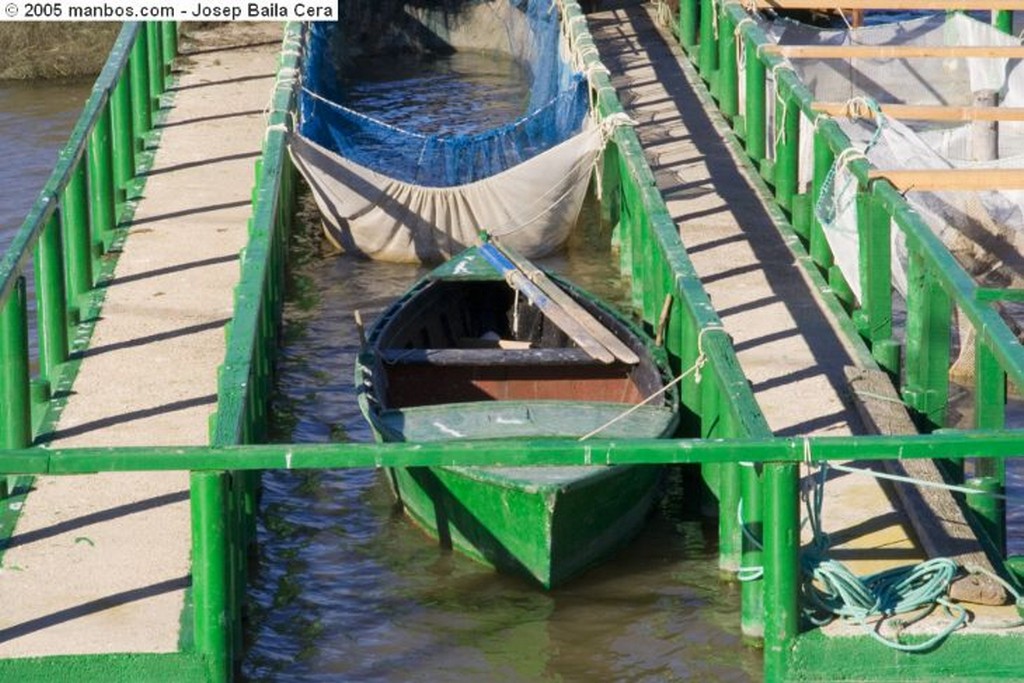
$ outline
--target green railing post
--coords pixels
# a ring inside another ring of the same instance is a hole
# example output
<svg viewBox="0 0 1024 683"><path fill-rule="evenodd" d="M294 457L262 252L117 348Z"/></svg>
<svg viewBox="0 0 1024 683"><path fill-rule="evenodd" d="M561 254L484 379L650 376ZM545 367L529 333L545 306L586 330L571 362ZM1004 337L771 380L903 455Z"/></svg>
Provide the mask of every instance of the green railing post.
<svg viewBox="0 0 1024 683"><path fill-rule="evenodd" d="M1008 34L1013 35L1013 12L1009 10L992 11L992 24L999 30Z"/></svg>
<svg viewBox="0 0 1024 683"><path fill-rule="evenodd" d="M984 532L1000 557L1005 557L1006 553L1005 522L1006 513L1004 500L1000 497L1004 492L1003 484L994 477L975 477L966 481L965 486L977 490L977 493L967 494L965 500L972 513L977 524Z"/></svg>
<svg viewBox="0 0 1024 683"><path fill-rule="evenodd" d="M129 76L127 72L121 74L111 94L110 106L113 150L113 172L116 202L125 202L128 198L128 187L135 174L135 159L136 151L133 139L132 122L132 112Z"/></svg>
<svg viewBox="0 0 1024 683"><path fill-rule="evenodd" d="M798 469L795 463L767 463L764 469L765 491L764 578L765 608L764 672L766 681L785 681L790 654L798 634L799 624L799 589L801 577L799 558Z"/></svg>
<svg viewBox="0 0 1024 683"><path fill-rule="evenodd" d="M146 36L149 94L151 107L154 112L160 108L160 100L164 87L164 75L163 52L161 44L161 30L158 22L146 22L145 27Z"/></svg>
<svg viewBox="0 0 1024 683"><path fill-rule="evenodd" d="M208 661L208 672L212 681L229 681L232 669L232 623L230 609L232 600L230 543L227 514L228 510L228 489L227 474L219 472L191 473L190 486L192 533L192 582L195 649Z"/></svg>
<svg viewBox="0 0 1024 683"><path fill-rule="evenodd" d="M809 252L815 264L826 274L833 263L833 257L822 226L815 209L820 202L825 183L834 162L835 158L830 145L824 134L819 131L814 134L813 153L814 161L812 182L811 205L810 237Z"/></svg>
<svg viewBox="0 0 1024 683"><path fill-rule="evenodd" d="M68 359L68 339L66 295L62 257L61 229L59 211L54 211L41 234L35 250L34 261L38 324L39 364L43 376L52 382L56 375L58 366Z"/></svg>
<svg viewBox="0 0 1024 683"><path fill-rule="evenodd" d="M719 48L718 97L720 111L727 120L732 121L738 113L739 100L738 83L739 75L737 60L735 27L729 13L723 11L720 16L720 23L718 44Z"/></svg>
<svg viewBox="0 0 1024 683"><path fill-rule="evenodd" d="M152 128L153 121L150 94L150 87L147 40L147 30L140 29L132 49L129 61L130 87L133 121L133 131L137 150L145 150L147 135Z"/></svg>
<svg viewBox="0 0 1024 683"><path fill-rule="evenodd" d="M911 248L908 261L908 281L906 329L906 385L904 397L908 404L916 410L924 421L926 429L942 427L945 423L948 400L948 382L950 362L950 327L952 308L950 296L944 291L930 271L919 249Z"/></svg>
<svg viewBox="0 0 1024 683"><path fill-rule="evenodd" d="M61 200L61 215L65 253L65 266L66 286L72 320L76 322L79 309L79 298L91 290L93 283L88 204L86 185L86 170L84 160L79 160L71 174Z"/></svg>
<svg viewBox="0 0 1024 683"><path fill-rule="evenodd" d="M975 345L975 388L974 395L975 429L1001 429L1005 427L1006 401L1006 375L995 356L987 345L978 340ZM981 477L993 477L1002 484L1006 483L1005 468L1005 460L986 458L975 461L975 475Z"/></svg>
<svg viewBox="0 0 1024 683"><path fill-rule="evenodd" d="M173 62L177 54L178 47L177 22L171 21L167 21L160 24L161 28L162 59L164 66L164 72L165 76L169 75L172 70Z"/></svg>
<svg viewBox="0 0 1024 683"><path fill-rule="evenodd" d="M692 52L697 43L698 27L698 7L701 0L680 0L679 7L679 41L692 62L694 59Z"/></svg>
<svg viewBox="0 0 1024 683"><path fill-rule="evenodd" d="M2 432L4 446L9 449L19 449L28 447L32 443L28 335L26 288L24 276L17 279L0 311L0 428Z"/></svg>
<svg viewBox="0 0 1024 683"><path fill-rule="evenodd" d="M762 478L758 471L758 467L752 464L741 465L741 477L742 495L741 504L742 518L737 520L743 533L742 544L742 569L744 573L758 571L763 565L763 552L762 543L764 523L762 493ZM762 579L741 575L741 631L747 638L763 639L765 631L764 612L764 583Z"/></svg>
<svg viewBox="0 0 1024 683"><path fill-rule="evenodd" d="M855 313L854 318L860 332L870 346L872 355L881 367L893 376L899 376L899 346L892 338L891 233L891 219L885 209L869 191L862 190L857 193L857 210L860 265L861 309Z"/></svg>
<svg viewBox="0 0 1024 683"><path fill-rule="evenodd" d="M90 135L87 151L90 219L95 247L93 251L94 256L99 256L108 251L113 240L113 233L116 223L114 187L113 154L111 126L111 111L109 106L104 106Z"/></svg>
<svg viewBox="0 0 1024 683"><path fill-rule="evenodd" d="M745 69L746 73L745 90L746 94L745 111L745 142L747 155L751 158L756 169L760 172L766 149L765 142L766 118L765 82L766 72L764 64L757 56L756 47L752 40L744 38L744 44L747 56Z"/></svg>
<svg viewBox="0 0 1024 683"><path fill-rule="evenodd" d="M800 109L797 101L777 82L776 87L779 92L778 99L781 103L781 112L777 105L775 125L779 131L775 137L775 170L774 177L776 202L784 209L792 212L793 204L793 197L797 190L798 182L800 126ZM776 79L780 78L782 71L776 71Z"/></svg>
<svg viewBox="0 0 1024 683"><path fill-rule="evenodd" d="M700 32L698 54L698 69L703 79L708 82L712 82L715 78L715 72L717 68L718 50L716 31L716 17L717 3L712 0L700 0Z"/></svg>

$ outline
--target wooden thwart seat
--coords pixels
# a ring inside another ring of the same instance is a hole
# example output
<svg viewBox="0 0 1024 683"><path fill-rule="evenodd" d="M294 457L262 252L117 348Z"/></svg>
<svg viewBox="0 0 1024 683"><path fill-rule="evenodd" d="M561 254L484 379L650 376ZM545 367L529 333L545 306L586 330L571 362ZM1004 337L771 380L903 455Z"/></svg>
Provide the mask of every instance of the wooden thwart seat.
<svg viewBox="0 0 1024 683"><path fill-rule="evenodd" d="M386 349L381 350L381 360L387 365L478 366L529 366L604 365L582 349L573 347L510 349L488 348Z"/></svg>

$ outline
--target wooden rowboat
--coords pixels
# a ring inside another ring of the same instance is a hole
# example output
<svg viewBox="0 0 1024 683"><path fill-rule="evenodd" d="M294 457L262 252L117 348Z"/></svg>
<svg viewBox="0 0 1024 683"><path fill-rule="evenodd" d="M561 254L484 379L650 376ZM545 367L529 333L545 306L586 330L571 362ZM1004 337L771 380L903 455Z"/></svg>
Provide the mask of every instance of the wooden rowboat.
<svg viewBox="0 0 1024 683"><path fill-rule="evenodd" d="M673 434L678 418L678 399L663 351L638 329L598 301L563 282L557 282L493 243L468 249L429 274L382 314L370 331L356 367L356 384L362 411L381 441L418 441L579 437L601 430L587 438L661 437ZM398 467L389 473L393 489L410 518L443 543L498 569L526 575L547 588L556 585L596 563L630 539L645 521L656 492L662 469L650 466L534 467Z"/></svg>

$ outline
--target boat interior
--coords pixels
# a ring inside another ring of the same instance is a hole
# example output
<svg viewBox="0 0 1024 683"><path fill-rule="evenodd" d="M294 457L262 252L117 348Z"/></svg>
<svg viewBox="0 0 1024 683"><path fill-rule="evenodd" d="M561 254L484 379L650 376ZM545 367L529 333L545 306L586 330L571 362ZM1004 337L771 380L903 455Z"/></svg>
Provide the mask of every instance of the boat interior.
<svg viewBox="0 0 1024 683"><path fill-rule="evenodd" d="M376 391L388 408L480 401L525 401L538 400L587 401L635 404L662 387L662 379L648 349L628 325L583 297L574 294L576 301L641 358L637 365L620 362L604 363L591 357L537 307L502 281L440 281L429 282L415 294L415 311L403 305L393 311L393 319L382 327L378 345L381 370L375 381L384 383Z"/></svg>

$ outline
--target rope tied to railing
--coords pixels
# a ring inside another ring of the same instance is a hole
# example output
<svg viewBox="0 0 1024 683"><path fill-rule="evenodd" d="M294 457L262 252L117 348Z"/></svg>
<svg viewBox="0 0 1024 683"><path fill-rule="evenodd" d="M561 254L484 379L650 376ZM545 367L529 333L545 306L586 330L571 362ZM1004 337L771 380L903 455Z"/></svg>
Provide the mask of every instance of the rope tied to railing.
<svg viewBox="0 0 1024 683"><path fill-rule="evenodd" d="M698 354L693 364L679 375L645 398L596 428L580 437L577 441L585 441L600 433L612 425L623 419L658 397L662 395L687 377L693 374L695 383L700 385L701 379L700 370L708 360L703 348L704 334L710 331L724 331L724 327L718 324L713 324L701 328L697 340Z"/></svg>
<svg viewBox="0 0 1024 683"><path fill-rule="evenodd" d="M745 25L750 24L756 25L757 23L752 17L748 16L740 20L734 27L734 45L736 53L737 70L742 71L745 69L746 55L745 45L743 39L742 32Z"/></svg>
<svg viewBox="0 0 1024 683"><path fill-rule="evenodd" d="M774 120L775 133L774 138L776 148L781 144L785 144L787 140L787 135L785 122L788 112L788 100L783 97L779 77L779 71L783 69L792 69L788 63L779 61L773 65L770 72L773 81L776 106L776 110Z"/></svg>
<svg viewBox="0 0 1024 683"><path fill-rule="evenodd" d="M824 181L815 206L815 216L822 225L828 227L833 225L838 214L838 196L845 194L853 180L852 176L846 178L842 188L836 191L835 184L837 175L845 170L849 164L858 159L867 160L867 154L880 140L886 125L885 118L878 103L874 99L864 96L856 96L845 102L845 110L851 119L860 113L872 112L875 123L875 129L862 151L852 146L843 150L835 159ZM816 129L822 119L822 114L815 118Z"/></svg>

